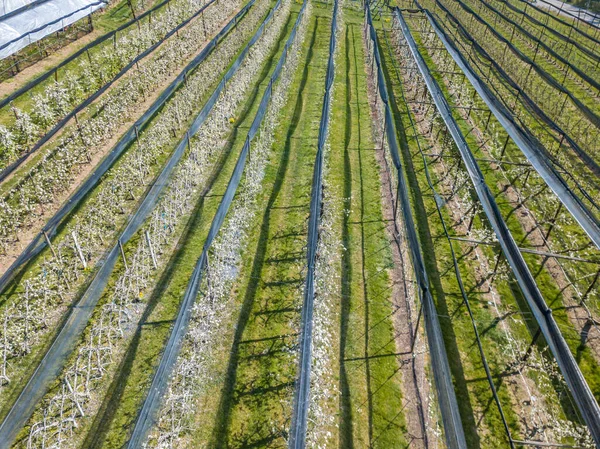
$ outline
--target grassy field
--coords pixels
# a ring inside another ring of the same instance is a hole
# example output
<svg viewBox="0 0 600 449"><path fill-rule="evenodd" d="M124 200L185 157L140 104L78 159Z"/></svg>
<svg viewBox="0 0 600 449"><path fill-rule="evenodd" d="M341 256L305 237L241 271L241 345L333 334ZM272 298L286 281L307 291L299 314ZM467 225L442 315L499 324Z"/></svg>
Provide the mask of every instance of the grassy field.
<svg viewBox="0 0 600 449"><path fill-rule="evenodd" d="M282 125L276 133L275 159L266 174L264 186L271 186L265 190L262 202L265 206L249 244L238 286L234 290L240 310L235 326L235 335L230 348L222 386L217 394L219 407L202 440L202 447L245 447L249 446L280 447L284 440L296 370L292 350L298 339L299 312L304 277L302 271L305 256L306 224L310 194L312 169L316 151L316 119L321 109L327 51L329 14L327 10L315 7L313 19L309 23L303 53L304 59L292 85L288 102L282 113Z"/></svg>
<svg viewBox="0 0 600 449"><path fill-rule="evenodd" d="M54 246L63 239L68 238L70 227L85 215L89 213L89 206L102 189L114 176L114 172L129 162L126 155L117 162L95 189L83 200L58 229L57 235L53 238ZM56 326L49 330L36 344L31 351L19 360L13 362L13 369L17 376L24 376L28 378L36 367L46 351L53 341L67 315L66 313ZM15 297L23 291L25 281L34 277L41 272L43 262L52 256L52 249L47 248L29 262L2 295L0 301L0 306L4 307L10 303L11 297ZM135 192L135 200L129 201L125 208L126 213L115 217L113 239L125 227L129 218L129 213L136 210L150 184L139 185ZM185 123L175 136L170 135L169 145L164 148L164 153L159 157L151 168L150 176L156 176L171 153L173 147L184 136L184 131L191 123L194 117L186 117ZM88 286L96 271L97 267L93 267L88 270L84 271L78 280L77 287L67 299L71 303L63 305L63 307L75 304ZM3 405L0 409L0 416L4 416L7 412L23 386L17 383L12 383L1 392L4 398ZM126 251L137 246L137 239L134 238L125 248ZM95 254L93 262L97 261L102 255L102 250ZM210 95L209 90L204 96L203 101L207 100ZM215 88L219 82L214 82L210 89ZM197 104L198 113L203 104ZM111 236L108 230L105 237ZM227 39L222 42L227 44Z"/></svg>
<svg viewBox="0 0 600 449"><path fill-rule="evenodd" d="M195 208L189 217L182 234L164 272L157 281L137 330L127 347L125 356L107 395L101 410L88 434L85 447L89 447L120 447L128 435L123 433L123 428L130 428L134 420L171 328L171 324L178 311L180 302L197 259L202 249L209 227L246 136L246 130L250 124L256 111L260 97L282 46L285 34L289 32L291 19L288 19L279 47L272 53L259 76L257 83L260 87L252 91L245 106L239 111L233 133L229 138L221 157L217 162Z"/></svg>
<svg viewBox="0 0 600 449"><path fill-rule="evenodd" d="M334 449L443 447L443 435L423 325L402 220L391 221L394 175L385 176L386 149L380 145L374 93L376 75L366 64L363 14L341 1L343 12L340 16L324 184L321 236L332 234L334 305L326 321L332 338L325 389L334 386L324 407L333 420L308 423L309 431L324 431L321 443L306 446ZM592 448L575 404L526 302L497 245L462 161L440 118L430 119L423 104L429 97L412 98L413 82L402 69L406 64L390 30L391 18L382 7L373 9L387 90L420 244L441 327L468 449L509 448L502 413L513 438ZM298 352L306 271L307 228L329 50L332 2L312 1L299 62L275 127L273 143L248 233L241 236L241 263L233 267L232 284L216 344L209 341L201 387L191 393L194 401L178 440L181 447L236 449L287 447L298 371ZM209 163L209 173L195 188L193 206L181 217L159 267L137 305L139 313L125 337L116 342L108 375L97 384L92 413L82 418L70 444L91 449L125 447L178 314L183 296L265 89L300 10L301 0L291 0L291 10L257 74L245 84L244 100L230 121L231 131ZM562 250L565 256L597 257L597 248L584 245L588 238L563 209L556 229L548 222L554 195L534 172L522 179L509 167L529 164L514 141L503 146L501 164L493 159L508 135L468 84L463 97L453 96L451 66L437 58L424 32L429 26L421 13L407 12L409 26L481 168L484 181L493 194L513 236L521 248ZM586 333L573 317L577 291L585 290L591 281L591 263L564 262L567 272L558 274L548 257L524 252L524 258L596 399L600 399L600 361ZM26 379L55 337L56 327L20 361L16 374ZM97 30L110 30L129 18L129 4L122 0L97 19ZM517 99L499 88L499 92L536 136L548 132ZM3 296L1 303L24 287L22 282L40 272L42 260L52 257L49 249L36 258ZM96 320L126 267L119 260L92 320ZM562 82L595 109L599 103L571 78ZM549 247L540 247L528 226L537 219L542 233L552 234ZM0 412L2 418L23 385L15 384L0 392L6 400ZM132 257L144 236L141 232L123 246L125 257ZM513 29L482 8L482 16L507 34ZM539 64L562 80L560 65L548 58ZM467 14L455 4L449 9L476 32ZM95 272L86 271L73 298L78 298ZM534 51L521 35L514 43L530 57ZM96 189L72 215L87 213L86 204L99 193ZM525 205L518 204L517 193L527 195L540 189ZM501 411L491 390L482 352L486 359ZM414 432L421 419L429 442ZM417 345L407 349L407 334L419 336ZM18 446L25 448L29 427L23 428ZM167 150L152 170L157 172L169 155ZM491 38L481 45L497 50L498 42ZM116 233L128 217L127 213L117 218ZM552 135L542 142L556 152ZM60 378L53 384L52 393L64 388ZM599 293L591 287L588 295L595 304ZM468 97L477 111L465 113ZM503 60L508 72L519 66ZM464 240L476 236L489 245ZM427 7L436 8L432 0L422 0ZM464 0L474 8L480 0ZM38 406L34 421L43 419ZM66 238L66 224L57 238ZM171 143L182 137L184 126ZM190 355L188 346L179 355ZM572 107L565 112L577 117Z"/></svg>
<svg viewBox="0 0 600 449"><path fill-rule="evenodd" d="M342 226L343 245L340 310L340 412L339 419L340 447L371 447L375 448L404 447L410 440L407 434L404 419L400 366L405 357L396 350L395 335L406 330L394 329L393 318L396 311L392 295L390 272L393 264L390 248L390 243L382 213L380 168L375 156L376 148L372 138L370 108L366 94L368 73L365 68L362 38L362 16L347 12L345 16L345 25L340 35L340 55L338 59L338 88L335 99L331 133L331 164L330 181L345 201L345 211Z"/></svg>

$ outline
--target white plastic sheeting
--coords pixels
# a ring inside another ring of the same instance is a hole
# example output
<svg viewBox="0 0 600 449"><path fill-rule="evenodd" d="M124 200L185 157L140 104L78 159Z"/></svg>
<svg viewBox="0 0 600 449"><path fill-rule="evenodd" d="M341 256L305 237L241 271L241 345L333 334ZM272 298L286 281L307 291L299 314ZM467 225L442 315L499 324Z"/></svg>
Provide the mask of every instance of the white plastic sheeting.
<svg viewBox="0 0 600 449"><path fill-rule="evenodd" d="M3 59L32 43L37 41L89 15L96 10L106 5L107 0L50 0L0 21L0 59ZM14 10L34 1L33 0L2 0L8 8Z"/></svg>
<svg viewBox="0 0 600 449"><path fill-rule="evenodd" d="M1 17L11 12L30 4L36 0L0 0L0 17Z"/></svg>

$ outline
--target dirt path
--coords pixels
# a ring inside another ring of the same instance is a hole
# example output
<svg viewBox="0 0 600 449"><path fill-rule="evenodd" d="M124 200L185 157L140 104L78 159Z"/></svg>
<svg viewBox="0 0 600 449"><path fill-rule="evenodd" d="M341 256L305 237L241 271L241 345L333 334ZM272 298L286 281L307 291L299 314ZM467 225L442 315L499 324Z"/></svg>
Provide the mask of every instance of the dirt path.
<svg viewBox="0 0 600 449"><path fill-rule="evenodd" d="M94 40L110 31L110 30L94 27L93 31L60 48L49 55L24 69L12 77L0 82L0 99L8 95L15 90L21 87L46 72L52 69L80 49ZM112 9L119 5L117 3L106 8L103 14L109 14ZM115 29L132 19L128 17L126 20L117 24ZM142 11L137 11L138 16L146 10ZM147 9L151 8L155 5L150 5Z"/></svg>
<svg viewBox="0 0 600 449"><path fill-rule="evenodd" d="M39 76L55 67L71 55L106 32L95 28L92 32L85 35L73 42L63 47L30 66L24 69L14 76L0 83L0 98L3 98Z"/></svg>
<svg viewBox="0 0 600 449"><path fill-rule="evenodd" d="M413 448L435 447L436 436L429 431L427 414L429 397L429 386L425 372L426 354L422 332L416 328L416 320L417 312L414 300L416 292L413 285L412 266L408 257L408 249L405 242L399 239L400 234L399 224L394 217L396 182L391 175L392 165L387 159L381 139L383 129L380 125L384 120L375 106L375 99L378 95L375 90L374 79L368 75L370 69L365 66L363 76L367 76L370 109L373 116L373 133L376 137L374 156L377 162L381 185L380 189L382 202L383 228L387 235L386 242L390 249L393 263L388 271L390 276L391 290L390 300L393 312L391 316L393 320L396 352L402 381L402 411L406 420L406 434L407 446Z"/></svg>

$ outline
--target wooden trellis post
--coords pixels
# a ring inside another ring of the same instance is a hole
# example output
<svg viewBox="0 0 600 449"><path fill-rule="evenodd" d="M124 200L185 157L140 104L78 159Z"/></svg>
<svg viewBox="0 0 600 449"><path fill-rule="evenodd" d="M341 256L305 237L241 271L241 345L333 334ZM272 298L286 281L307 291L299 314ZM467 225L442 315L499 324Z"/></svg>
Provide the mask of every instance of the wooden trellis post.
<svg viewBox="0 0 600 449"><path fill-rule="evenodd" d="M149 232L146 229L145 234L146 240L148 245L152 260L155 270L158 266L154 250L152 244Z"/></svg>
<svg viewBox="0 0 600 449"><path fill-rule="evenodd" d="M77 239L75 231L72 231L71 233L77 253L82 263L84 269L87 269L87 263L85 259Z"/></svg>
<svg viewBox="0 0 600 449"><path fill-rule="evenodd" d="M120 239L118 241L118 245L120 250L124 265L126 270L128 269L128 266L124 251L122 243Z"/></svg>

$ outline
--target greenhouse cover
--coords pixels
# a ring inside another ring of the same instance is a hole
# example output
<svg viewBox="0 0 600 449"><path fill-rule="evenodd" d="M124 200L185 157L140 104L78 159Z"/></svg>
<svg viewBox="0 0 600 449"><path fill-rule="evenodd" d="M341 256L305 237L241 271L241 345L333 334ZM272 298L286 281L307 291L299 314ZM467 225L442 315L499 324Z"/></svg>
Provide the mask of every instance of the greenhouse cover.
<svg viewBox="0 0 600 449"><path fill-rule="evenodd" d="M15 11L37 2L34 0L0 0L0 19L3 20L5 15L11 12Z"/></svg>
<svg viewBox="0 0 600 449"><path fill-rule="evenodd" d="M106 5L107 0L1 0L0 17L0 59L4 59L23 48L87 16Z"/></svg>

